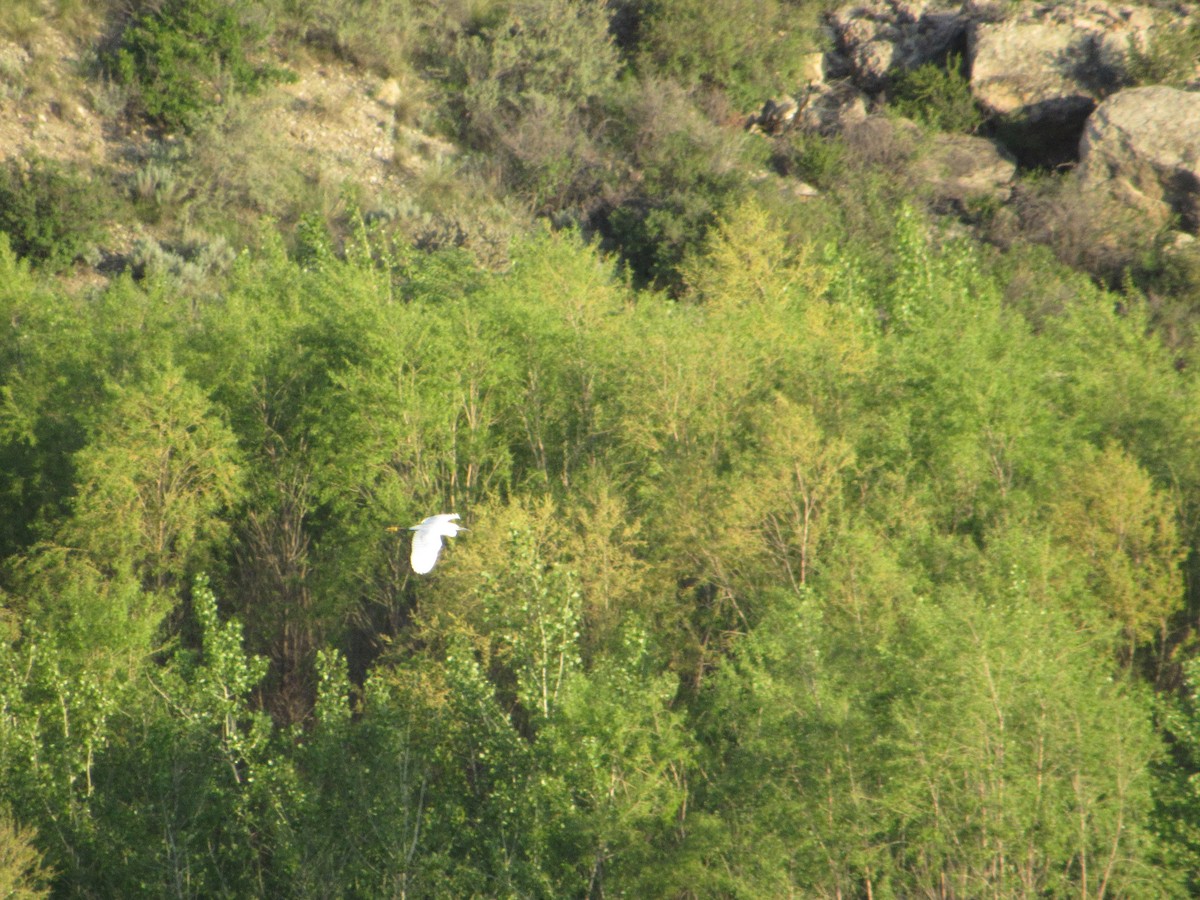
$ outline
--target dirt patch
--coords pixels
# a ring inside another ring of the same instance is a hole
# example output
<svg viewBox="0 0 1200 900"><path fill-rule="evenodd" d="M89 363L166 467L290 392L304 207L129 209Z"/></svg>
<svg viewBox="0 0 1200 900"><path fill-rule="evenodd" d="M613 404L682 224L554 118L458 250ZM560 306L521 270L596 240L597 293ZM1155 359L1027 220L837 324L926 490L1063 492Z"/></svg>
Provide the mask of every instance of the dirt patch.
<svg viewBox="0 0 1200 900"><path fill-rule="evenodd" d="M54 29L43 29L23 45L0 39L0 160L35 155L88 167L102 165L108 160L109 146L104 118L96 112L86 83L80 73L84 65L78 48Z"/></svg>
<svg viewBox="0 0 1200 900"><path fill-rule="evenodd" d="M315 61L301 57L287 62L296 80L272 85L258 96L239 98L238 130L209 133L201 143L208 162L198 189L204 193L219 178L249 179L252 185L236 184L223 192L234 198L219 215L248 215L280 215L270 202L256 202L253 183L273 182L275 206L294 184L326 186L335 195L342 185L353 184L368 205L401 206L424 169L453 156L456 148L413 127L413 112L421 104L396 79L381 79L336 60ZM180 144L179 137L131 125L125 113L128 91L97 73L86 44L99 41L99 34L76 43L47 25L20 43L0 38L0 161L37 155L77 167L129 192L149 164L172 166L171 148ZM106 253L122 255L136 234L153 234L165 227L131 221L112 223Z"/></svg>

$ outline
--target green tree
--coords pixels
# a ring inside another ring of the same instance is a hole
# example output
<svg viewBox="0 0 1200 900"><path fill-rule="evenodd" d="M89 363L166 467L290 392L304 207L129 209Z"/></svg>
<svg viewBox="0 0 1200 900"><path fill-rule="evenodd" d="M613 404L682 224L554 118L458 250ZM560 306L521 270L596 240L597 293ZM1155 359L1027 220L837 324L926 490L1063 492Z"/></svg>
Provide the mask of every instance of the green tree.
<svg viewBox="0 0 1200 900"><path fill-rule="evenodd" d="M730 868L758 893L867 891L877 895L1094 892L1152 896L1169 887L1153 876L1148 765L1159 750L1137 688L1113 682L1088 645L1062 614L1030 604L1016 583L1005 597L944 596L919 600L903 612L887 644L865 644L851 631L824 623L816 598L777 602L763 624L740 643L732 663L713 684L712 728L727 751L706 801L729 829L713 869Z"/></svg>
<svg viewBox="0 0 1200 900"><path fill-rule="evenodd" d="M799 79L805 51L816 50L816 20L822 4L781 0L753 4L744 0L721 0L716 4L687 0L658 0L637 6L638 67L672 76L688 87L699 85L726 90L736 108L748 109L761 104L768 97L792 88Z"/></svg>
<svg viewBox="0 0 1200 900"><path fill-rule="evenodd" d="M49 884L53 872L44 866L42 856L35 844L36 833L34 829L21 827L5 815L0 818L0 893L12 900L31 900L48 897L50 893Z"/></svg>
<svg viewBox="0 0 1200 900"><path fill-rule="evenodd" d="M1168 621L1184 600L1181 565L1185 554L1177 536L1175 504L1162 492L1155 489L1148 477L1121 448L1109 444L1104 450L1083 454L1063 472L1063 485L1050 514L1056 534L1086 566L1085 585L1101 609L1118 625L1129 655L1134 646L1156 637L1165 640Z"/></svg>
<svg viewBox="0 0 1200 900"><path fill-rule="evenodd" d="M116 895L145 892L166 896L203 896L215 893L268 894L269 861L287 858L279 836L281 820L293 806L290 769L274 744L270 719L252 705L252 692L266 673L266 661L245 654L241 625L236 620L220 621L214 596L202 577L190 591L201 646L195 651L179 649L164 664L146 672L140 690L112 717L104 751L97 754L87 806L91 825L70 849L76 867L66 882L74 891Z"/></svg>
<svg viewBox="0 0 1200 900"><path fill-rule="evenodd" d="M80 483L73 516L60 535L64 543L86 550L99 566L135 573L147 589L160 591L185 581L220 550L228 530L227 517L240 497L240 472L233 435L218 417L204 395L177 367L155 372L145 386L116 387L114 400L88 445L77 454L75 465Z"/></svg>

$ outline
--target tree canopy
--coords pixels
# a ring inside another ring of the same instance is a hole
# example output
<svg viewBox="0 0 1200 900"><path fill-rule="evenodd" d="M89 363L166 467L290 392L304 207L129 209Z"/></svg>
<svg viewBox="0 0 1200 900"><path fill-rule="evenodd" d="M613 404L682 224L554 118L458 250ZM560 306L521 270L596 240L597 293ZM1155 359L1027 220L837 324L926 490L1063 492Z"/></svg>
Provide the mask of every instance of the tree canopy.
<svg viewBox="0 0 1200 900"><path fill-rule="evenodd" d="M748 170L768 155L739 129L717 129L721 103L785 80L814 33L782 27L811 4L546 2L424 6L399 4L311 4L280 21L328 24L330 50L378 67L449 60L429 76L455 137L500 195L538 217L507 234L503 251L402 229L346 194L337 227L317 208L228 232L242 241L82 283L8 218L0 245L0 890L17 896L544 897L1185 897L1200 891L1200 720L1194 548L1200 535L1200 390L1191 342L1167 331L1134 280L1106 286L1027 244L987 245L920 204L846 146L774 148L826 173L819 196L791 200ZM210 108L269 81L254 41L271 31L253 4L178 0L136 12L112 62L157 120L179 117L181 156L199 167ZM427 576L410 571L406 526L451 511L467 526ZM184 24L238 50L233 70L179 49ZM371 15L383 9L401 24L371 40ZM491 195L471 212L492 224L506 219Z"/></svg>

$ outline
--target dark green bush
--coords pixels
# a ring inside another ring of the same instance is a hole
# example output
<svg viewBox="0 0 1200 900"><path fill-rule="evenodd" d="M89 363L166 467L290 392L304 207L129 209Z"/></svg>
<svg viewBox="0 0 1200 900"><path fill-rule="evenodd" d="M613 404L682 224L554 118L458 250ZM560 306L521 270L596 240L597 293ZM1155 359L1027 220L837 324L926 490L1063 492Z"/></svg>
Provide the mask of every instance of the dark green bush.
<svg viewBox="0 0 1200 900"><path fill-rule="evenodd" d="M251 92L278 72L253 65L246 53L263 36L246 28L239 17L239 5L221 0L168 0L158 10L142 13L124 30L119 49L108 61L109 70L118 80L137 89L137 101L145 115L165 127L191 130L231 92Z"/></svg>
<svg viewBox="0 0 1200 900"><path fill-rule="evenodd" d="M718 213L744 196L749 182L745 173L766 166L767 143L748 138L743 131L722 128L701 112L683 90L668 80L647 80L619 103L619 117L612 126L612 141L620 147L620 157L628 161L630 172L620 184L600 228L622 256L637 284L673 289L679 285L678 265L690 249L698 248Z"/></svg>
<svg viewBox="0 0 1200 900"><path fill-rule="evenodd" d="M772 156L772 163L783 175L792 176L818 186L828 184L842 175L845 169L846 148L844 142L811 132L798 130L790 133L776 143Z"/></svg>
<svg viewBox="0 0 1200 900"><path fill-rule="evenodd" d="M15 252L52 271L62 270L103 236L101 223L109 192L99 189L76 171L50 160L36 158L28 161L13 159L0 171L0 231L8 233Z"/></svg>
<svg viewBox="0 0 1200 900"><path fill-rule="evenodd" d="M891 94L891 107L895 112L940 131L962 133L973 133L981 126L983 117L972 96L969 80L963 72L961 56L952 55L944 67L931 63L903 73L894 79Z"/></svg>

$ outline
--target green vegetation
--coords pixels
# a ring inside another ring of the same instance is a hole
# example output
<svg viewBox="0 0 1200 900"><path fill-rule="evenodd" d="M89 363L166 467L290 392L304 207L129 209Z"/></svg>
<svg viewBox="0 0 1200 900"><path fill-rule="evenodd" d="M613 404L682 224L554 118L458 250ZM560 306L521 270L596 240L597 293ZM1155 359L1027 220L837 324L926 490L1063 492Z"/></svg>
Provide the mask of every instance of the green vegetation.
<svg viewBox="0 0 1200 900"><path fill-rule="evenodd" d="M107 66L119 81L136 89L137 102L144 114L169 129L193 129L226 94L255 90L271 72L254 66L247 57L256 36L243 25L239 15L241 5L221 0L168 0L159 7L154 7L134 18L123 31L119 48Z"/></svg>
<svg viewBox="0 0 1200 900"><path fill-rule="evenodd" d="M892 88L891 107L898 114L915 120L938 131L973 133L983 124L983 117L972 96L969 81L963 70L962 56L952 55L943 66L927 64L898 76Z"/></svg>
<svg viewBox="0 0 1200 900"><path fill-rule="evenodd" d="M879 118L838 138L749 135L731 110L788 75L779 61L816 42L814 4L720 5L695 57L704 11L695 3L514 3L337 5L174 0L110 23L127 56L166 63L175 81L133 77L144 115L186 131L152 146L111 182L35 158L10 163L0 188L0 640L0 892L16 896L511 897L1187 897L1200 890L1200 671L1194 634L1200 499L1200 391L1191 318L1200 270L1145 235L1119 252L1093 238L1134 226L1104 215L1068 231L1055 207L1093 209L1062 181L1028 182L1015 208L1025 231L996 214L991 245L932 215L897 171L928 135ZM457 148L438 163L405 171L406 196L316 177L260 123L285 100L227 78L310 53L420 86L419 101L389 100L393 141L418 118ZM912 72L897 90L931 129L972 127L954 69ZM411 573L404 525L455 510L468 526L428 577ZM107 228L133 236L104 274L76 265ZM209 39L209 71L174 42L193 30ZM819 188L798 199L790 175Z"/></svg>
<svg viewBox="0 0 1200 900"><path fill-rule="evenodd" d="M7 234L15 251L52 271L61 270L92 248L103 235L102 223L107 207L104 187L88 180L78 172L48 159L34 157L27 160L11 159L0 170L0 230Z"/></svg>
<svg viewBox="0 0 1200 900"><path fill-rule="evenodd" d="M1128 49L1127 75L1133 84L1166 84L1181 88L1196 77L1196 61L1200 56L1200 24L1193 20L1184 25L1168 20L1159 26L1148 46L1140 46L1131 40Z"/></svg>
<svg viewBox="0 0 1200 900"><path fill-rule="evenodd" d="M172 892L181 878L203 893L518 894L758 895L933 891L946 882L961 894L1092 891L1161 897L1182 885L1164 857L1190 853L1191 794L1158 795L1192 763L1168 767L1152 689L1172 683L1187 596L1180 563L1193 540L1200 474L1187 450L1196 437L1195 381L1102 292L1051 267L1030 271L962 244L932 245L913 210L894 221L888 282L789 235L755 202L733 207L683 265L681 300L630 291L607 260L568 231L523 239L508 274L488 274L457 250L425 254L369 236L343 260L312 226L295 260L271 240L244 257L198 302L174 290L169 277L111 284L80 318L75 300L3 255L6 377L3 438L10 530L0 688L4 793L68 893ZM407 546L384 529L448 507L464 511L472 527L425 580L406 572ZM1003 301L1007 283L1028 277L1070 299L1036 327ZM1198 752L1184 725L1171 725L1176 752Z"/></svg>
<svg viewBox="0 0 1200 900"><path fill-rule="evenodd" d="M818 14L830 4L800 0L660 0L647 3L618 2L617 6L629 18L626 26L637 38L630 50L644 70L673 77L686 87L698 86L725 91L737 109L745 109L761 104L763 98L791 88L803 66L805 54L819 49Z"/></svg>

